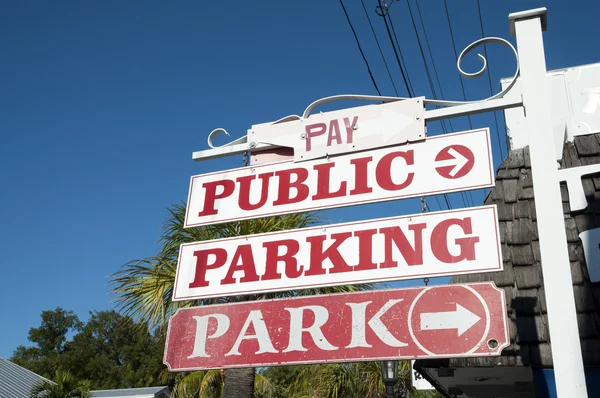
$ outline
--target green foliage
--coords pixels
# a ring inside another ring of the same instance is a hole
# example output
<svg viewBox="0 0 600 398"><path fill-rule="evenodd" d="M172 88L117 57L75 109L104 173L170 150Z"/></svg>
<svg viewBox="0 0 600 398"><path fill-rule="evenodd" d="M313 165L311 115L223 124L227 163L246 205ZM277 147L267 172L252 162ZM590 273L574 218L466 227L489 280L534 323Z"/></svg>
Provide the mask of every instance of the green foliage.
<svg viewBox="0 0 600 398"><path fill-rule="evenodd" d="M372 285L368 284L355 286L339 286L317 289L311 289L227 298L214 298L181 302L172 300L179 248L181 244L254 234L296 229L307 227L316 221L315 215L311 213L292 214L192 228L183 228L186 209L185 205L174 205L169 210L169 216L165 224L163 234L160 239L161 249L156 256L129 262L113 275L111 282L114 287L112 293L116 295L119 308L123 313L145 322L152 328L156 327L163 331L170 317L178 308L229 302L333 293L350 292L371 289ZM274 390L266 378L260 384L262 390L260 394L275 394ZM193 384L188 390L195 390L198 382L196 378L184 378L178 381L178 385ZM236 397L245 397L253 395L247 391L234 393ZM255 390L259 387L255 380Z"/></svg>
<svg viewBox="0 0 600 398"><path fill-rule="evenodd" d="M158 380L162 367L162 347L157 337L152 335L145 324L136 323L129 317L123 316L114 311L93 312L89 320L78 334L74 336L67 356L68 366L76 376L89 378L96 389L108 389L128 387L145 387L160 384Z"/></svg>
<svg viewBox="0 0 600 398"><path fill-rule="evenodd" d="M114 311L97 311L90 314L90 319L83 325L72 312L58 308L54 311L43 311L41 326L30 330L29 338L35 345L31 347L18 347L10 360L50 380L59 371L69 370L74 379L87 379L93 389L105 389L156 386L165 383L165 379L160 379L161 373L165 368L162 362L163 347L158 334L151 334L144 323L136 323L129 317L123 316ZM69 332L75 332L71 340Z"/></svg>
<svg viewBox="0 0 600 398"><path fill-rule="evenodd" d="M273 367L261 370L262 374L269 379L275 388L274 398L380 398L385 397L385 386L382 380L380 362L360 362L358 363L344 363ZM398 361L398 380L395 390L408 392L407 398L442 398L437 392L427 391L417 391L412 388L410 361ZM260 395L255 395L256 398L267 398Z"/></svg>
<svg viewBox="0 0 600 398"><path fill-rule="evenodd" d="M50 379L54 375L56 370L61 368L62 355L68 348L68 334L76 332L80 330L82 325L77 316L71 311L66 311L61 308L57 308L53 311L43 311L41 315L42 320L39 328L30 328L28 339L36 345L32 347L19 346L15 351L11 360L17 364L27 368L42 376Z"/></svg>
<svg viewBox="0 0 600 398"><path fill-rule="evenodd" d="M88 381L78 381L70 372L56 371L54 379L54 383L47 381L40 382L34 386L30 392L30 398L88 398L90 395L90 385Z"/></svg>

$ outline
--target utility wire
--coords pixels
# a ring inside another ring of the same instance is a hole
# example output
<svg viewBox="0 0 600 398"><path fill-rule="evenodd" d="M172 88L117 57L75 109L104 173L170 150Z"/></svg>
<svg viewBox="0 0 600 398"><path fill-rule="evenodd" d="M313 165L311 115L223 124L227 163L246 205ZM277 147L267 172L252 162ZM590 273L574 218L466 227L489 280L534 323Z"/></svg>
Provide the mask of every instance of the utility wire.
<svg viewBox="0 0 600 398"><path fill-rule="evenodd" d="M439 99L435 87L428 64L426 58L421 41L410 2L410 0L407 0L407 4L412 25L420 52L426 74L431 91L435 100ZM465 206L469 206L469 202L468 197L472 198L470 206L474 205L472 197L468 191L468 195L461 191L460 194L462 199ZM441 126L444 134L448 133L445 123L443 121L439 121Z"/></svg>
<svg viewBox="0 0 600 398"><path fill-rule="evenodd" d="M398 52L400 56L400 58L406 72L407 79L411 89L412 93L412 98L413 96L414 98L415 94L414 88L408 74L408 69L401 50L398 38L396 34L395 28L391 17L388 12L388 17L393 35L395 39L396 47L398 48Z"/></svg>
<svg viewBox="0 0 600 398"><path fill-rule="evenodd" d="M484 51L485 57L487 61L487 69L488 73L487 73L490 91L490 95L493 95L493 90L491 78L491 70L489 66L489 60L487 51L487 47L484 43ZM493 111L495 121L497 137L498 141L499 149L502 160L504 157L501 142L499 126L497 115L496 111ZM485 38L484 28L483 23L480 4L480 0L477 0L477 4L479 19L482 38Z"/></svg>
<svg viewBox="0 0 600 398"><path fill-rule="evenodd" d="M454 37L448 8L447 4L447 0L444 0L444 6L451 39L456 62L458 62L458 56ZM459 74L459 79L461 86L462 91L465 102L467 99L463 81L463 76ZM470 129L473 129L471 117L470 115L467 115ZM484 196L486 195L485 190L483 190ZM500 150L501 152L501 145ZM486 57L487 60L487 54Z"/></svg>
<svg viewBox="0 0 600 398"><path fill-rule="evenodd" d="M451 23L447 4L447 0L444 0L445 13L446 13L451 39L452 41L453 49L456 61L458 62L458 56L454 37ZM459 77L462 91L465 102L466 100L466 94L464 86L463 79L462 75L459 74ZM470 115L469 114L468 118L470 129L472 129L472 123Z"/></svg>
<svg viewBox="0 0 600 398"><path fill-rule="evenodd" d="M396 96L399 96L398 92L393 79L389 68L378 39L371 21L363 0L361 0L362 6L372 32L384 64L388 75L394 90Z"/></svg>
<svg viewBox="0 0 600 398"><path fill-rule="evenodd" d="M394 42L390 28L386 18L387 12L387 6L385 7L382 5L381 0L378 0L378 5L379 3L378 9L383 13L378 15L382 16L392 47L404 82L405 87L409 97L413 97L412 91L408 82L407 76L402 65L398 51Z"/></svg>
<svg viewBox="0 0 600 398"><path fill-rule="evenodd" d="M431 47L429 43L428 37L420 9L419 2L420 1L416 0L415 1L417 8L417 12L419 17L420 23L422 27L426 44L430 58L432 61L432 65L436 79L440 92L442 98L445 98L445 94L444 94L442 86L439 79L439 75L437 71L435 60L432 54ZM450 130L454 132L454 128L451 119L446 119L450 126Z"/></svg>
<svg viewBox="0 0 600 398"><path fill-rule="evenodd" d="M405 74L406 65L402 54L392 18L389 14L389 6L383 6L381 0L378 0L379 7L378 8L381 12L380 16L383 18L388 36L393 48L396 59L401 72L406 89L410 97L414 97L414 90L406 69L406 73ZM452 207L447 194L443 194L444 199L448 209L452 209ZM429 81L432 88L432 92L435 96L435 90L432 84L432 82L429 72L428 75ZM464 196L463 197L463 203L466 203ZM386 15L389 19L389 25L387 21ZM443 129L445 128L442 122ZM440 205L438 199L438 206ZM426 61L425 65L427 69ZM418 33L417 38L418 40Z"/></svg>
<svg viewBox="0 0 600 398"><path fill-rule="evenodd" d="M356 43L367 68L369 75L374 86L377 92L380 96L382 95L379 89L372 72L368 62L360 44L358 37L349 17L345 6L342 0L340 0L340 4L344 12L345 16L354 36Z"/></svg>

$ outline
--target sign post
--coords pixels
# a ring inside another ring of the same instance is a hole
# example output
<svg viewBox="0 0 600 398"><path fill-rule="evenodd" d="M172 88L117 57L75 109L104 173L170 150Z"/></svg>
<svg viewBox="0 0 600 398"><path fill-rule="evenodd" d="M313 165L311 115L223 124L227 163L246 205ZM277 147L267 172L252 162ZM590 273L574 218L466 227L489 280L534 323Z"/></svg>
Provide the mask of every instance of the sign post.
<svg viewBox="0 0 600 398"><path fill-rule="evenodd" d="M542 34L546 27L546 8L510 14L511 33L515 34L520 56L523 103L526 113L535 203L536 207L542 269L547 307L548 322L556 384L557 396L561 398L586 398L587 394L576 311L559 183L558 167L554 158L555 144L552 135L551 112L547 82L547 76Z"/></svg>

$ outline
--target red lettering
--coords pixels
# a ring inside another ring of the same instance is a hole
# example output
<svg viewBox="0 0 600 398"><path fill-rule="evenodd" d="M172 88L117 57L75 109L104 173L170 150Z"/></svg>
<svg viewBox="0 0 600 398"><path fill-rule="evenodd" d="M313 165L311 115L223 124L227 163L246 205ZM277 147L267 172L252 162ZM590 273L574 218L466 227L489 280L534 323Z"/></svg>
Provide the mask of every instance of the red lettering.
<svg viewBox="0 0 600 398"><path fill-rule="evenodd" d="M311 124L306 126L305 129L306 151L310 151L311 149L311 141L312 137L319 136L325 133L328 126L324 123L317 123L315 124Z"/></svg>
<svg viewBox="0 0 600 398"><path fill-rule="evenodd" d="M330 270L330 273L348 272L352 271L352 267L350 267L339 252L338 248L344 241L352 236L352 232L346 232L342 233L332 234L331 237L334 241L327 249L324 249L324 242L327 236L323 235L308 237L307 241L311 246L311 251L310 268L306 271L305 276L326 274L323 264L326 259L330 260L333 266Z"/></svg>
<svg viewBox="0 0 600 398"><path fill-rule="evenodd" d="M359 263L354 267L354 271L358 271L367 270L377 269L377 264L372 261L372 237L377 233L377 229L369 229L371 230L355 231L353 236L358 237Z"/></svg>
<svg viewBox="0 0 600 398"><path fill-rule="evenodd" d="M413 232L415 245L413 247L400 227L392 227L380 228L380 233L384 234L384 240L385 260L380 264L381 268L385 268L396 267L399 263L393 259L392 242L400 252L406 263L410 266L423 264L423 245L422 240L423 231L426 227L425 223L411 224L408 229Z"/></svg>
<svg viewBox="0 0 600 398"><path fill-rule="evenodd" d="M439 260L445 263L453 263L465 260L471 261L475 260L475 244L479 241L479 237L467 237L455 239L454 243L460 247L460 253L455 256L451 254L449 250L448 233L449 228L454 225L459 226L465 235L472 234L472 230L471 217L463 219L450 219L440 222L433 230L431 236L431 246L434 256Z"/></svg>
<svg viewBox="0 0 600 398"><path fill-rule="evenodd" d="M329 128L329 133L327 142L327 146L331 146L331 144L334 139L336 140L336 144L340 144L342 143L340 130L338 120L334 119L335 120L331 120Z"/></svg>
<svg viewBox="0 0 600 398"><path fill-rule="evenodd" d="M289 239L270 242L264 242L263 246L266 250L266 269L264 274L261 279L264 280L268 280L281 279L281 273L278 272L277 267L279 262L283 262L285 275L289 278L297 278L301 276L303 272L303 266L299 267L295 256L299 251L300 246L298 241ZM279 252L279 247L285 247L285 253L281 254Z"/></svg>
<svg viewBox="0 0 600 398"><path fill-rule="evenodd" d="M318 200L339 197L347 195L346 194L347 181L342 181L338 190L334 192L330 192L330 183L331 169L335 166L335 162L331 161L331 162L321 164L313 166L313 169L317 171L317 190L316 194L312 196L312 200Z"/></svg>
<svg viewBox="0 0 600 398"><path fill-rule="evenodd" d="M353 159L349 162L355 167L354 180L354 189L350 190L349 194L354 195L370 193L372 192L372 188L368 186L368 164L372 161L372 157L365 157L361 158Z"/></svg>
<svg viewBox="0 0 600 398"><path fill-rule="evenodd" d="M351 124L349 118L344 118L344 121L346 130L347 138L346 142L350 145L353 141L353 134L356 124L358 120L358 116L355 116Z"/></svg>
<svg viewBox="0 0 600 398"><path fill-rule="evenodd" d="M236 180L239 184L239 195L238 202L240 209L247 211L255 210L264 206L268 198L269 188L269 179L276 173L264 173L257 175L251 175L237 178ZM261 194L260 198L256 204L251 204L250 201L251 183L258 177L261 181Z"/></svg>
<svg viewBox="0 0 600 398"><path fill-rule="evenodd" d="M376 180L380 187L388 191L399 190L405 188L411 184L414 178L414 173L409 173L405 181L399 184L394 183L392 179L391 167L392 163L395 158L403 158L408 166L415 164L414 163L414 150L410 150L406 152L402 151L392 152L384 156L379 162L376 167Z"/></svg>
<svg viewBox="0 0 600 398"><path fill-rule="evenodd" d="M220 248L214 248L216 249L199 250L194 252L194 256L197 258L195 272L195 276L193 282L189 284L189 288L204 287L208 286L209 284L206 280L206 271L209 269L215 269L224 265L227 259L227 250ZM208 259L210 255L213 255L215 259L212 263L208 264Z"/></svg>
<svg viewBox="0 0 600 398"><path fill-rule="evenodd" d="M203 210L198 213L199 218L200 217L219 213L215 207L215 203L217 199L221 199L229 196L233 193L235 188L235 184L233 180L226 179L218 181L204 183L203 187L206 191L204 201L204 205ZM221 193L217 194L217 187L222 187L223 189Z"/></svg>
<svg viewBox="0 0 600 398"><path fill-rule="evenodd" d="M233 277L233 273L237 271L244 271L244 276L240 279L240 283L259 281L259 278L256 272L256 269L252 251L252 246L248 244L238 246L225 277L221 282L222 285L236 283L236 281Z"/></svg>
<svg viewBox="0 0 600 398"><path fill-rule="evenodd" d="M293 169L277 171L275 174L279 179L278 188L278 197L273 203L274 206L295 203L303 201L308 198L309 192L309 187L304 183L307 179L309 175L308 170L303 168L293 168ZM297 192L295 197L291 197L292 188L296 188ZM296 176L296 180L292 183L291 178L292 174Z"/></svg>

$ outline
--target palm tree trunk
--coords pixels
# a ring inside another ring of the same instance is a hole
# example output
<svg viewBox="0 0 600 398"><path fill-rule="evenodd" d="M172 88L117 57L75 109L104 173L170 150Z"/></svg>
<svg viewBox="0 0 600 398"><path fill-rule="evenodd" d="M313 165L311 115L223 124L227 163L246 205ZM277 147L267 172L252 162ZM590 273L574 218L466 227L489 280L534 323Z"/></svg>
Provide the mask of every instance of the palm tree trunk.
<svg viewBox="0 0 600 398"><path fill-rule="evenodd" d="M253 398L254 388L255 368L230 368L225 371L223 398Z"/></svg>

